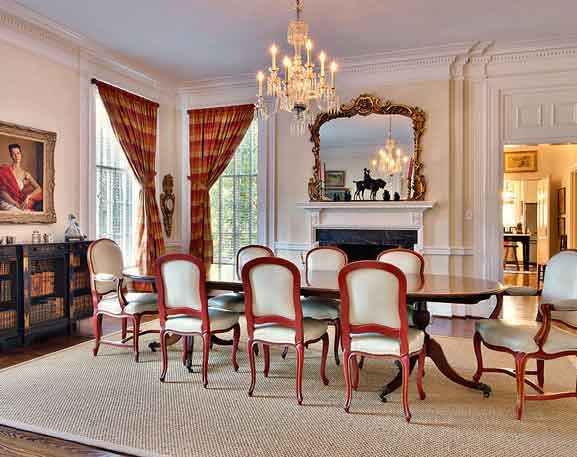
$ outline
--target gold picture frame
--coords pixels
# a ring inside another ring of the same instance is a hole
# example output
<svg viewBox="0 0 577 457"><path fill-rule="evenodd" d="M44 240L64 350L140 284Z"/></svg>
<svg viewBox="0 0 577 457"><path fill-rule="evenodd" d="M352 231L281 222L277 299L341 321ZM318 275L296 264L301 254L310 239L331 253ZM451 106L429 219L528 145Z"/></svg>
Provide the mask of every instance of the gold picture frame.
<svg viewBox="0 0 577 457"><path fill-rule="evenodd" d="M537 172L538 170L537 150L526 150L524 151L506 151L505 154L504 173L518 173Z"/></svg>
<svg viewBox="0 0 577 457"><path fill-rule="evenodd" d="M54 205L55 172L54 167L54 153L57 136L55 133L0 121L0 223L29 224L52 224L56 222L56 215Z"/></svg>

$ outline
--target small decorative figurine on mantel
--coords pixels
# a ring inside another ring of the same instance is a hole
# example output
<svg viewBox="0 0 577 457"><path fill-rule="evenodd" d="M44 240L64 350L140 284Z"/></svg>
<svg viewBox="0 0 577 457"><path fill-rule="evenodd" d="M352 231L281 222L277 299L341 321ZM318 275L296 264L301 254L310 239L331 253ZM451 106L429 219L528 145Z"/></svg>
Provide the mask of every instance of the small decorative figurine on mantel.
<svg viewBox="0 0 577 457"><path fill-rule="evenodd" d="M354 196L354 200L364 200L364 190L370 190L370 196L371 200L377 200L377 192L381 189L385 189L386 183L382 178L373 179L370 174L372 172L367 168L363 168L363 181L353 181L356 186L356 190Z"/></svg>
<svg viewBox="0 0 577 457"><path fill-rule="evenodd" d="M64 236L65 241L72 241L77 240L81 241L86 239L86 235L81 231L79 224L74 214L68 214L68 225L65 231Z"/></svg>

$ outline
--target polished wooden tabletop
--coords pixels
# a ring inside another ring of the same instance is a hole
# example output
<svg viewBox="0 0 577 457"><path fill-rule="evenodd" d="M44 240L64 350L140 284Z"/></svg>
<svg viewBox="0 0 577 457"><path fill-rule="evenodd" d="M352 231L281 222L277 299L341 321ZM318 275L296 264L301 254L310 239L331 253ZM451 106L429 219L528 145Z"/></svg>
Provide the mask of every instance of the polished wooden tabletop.
<svg viewBox="0 0 577 457"><path fill-rule="evenodd" d="M443 301L476 302L494 295L503 293L508 287L499 282L472 277L426 274L421 277L417 275L407 275L407 298L414 300ZM338 280L338 272L309 272L308 277L301 270L301 292L305 295L317 295L338 297L339 293ZM213 264L207 274L207 289L214 290L242 291L242 281L237 277L234 265L219 265ZM126 277L136 281L154 282L154 274L142 271L137 268L129 268L123 272Z"/></svg>

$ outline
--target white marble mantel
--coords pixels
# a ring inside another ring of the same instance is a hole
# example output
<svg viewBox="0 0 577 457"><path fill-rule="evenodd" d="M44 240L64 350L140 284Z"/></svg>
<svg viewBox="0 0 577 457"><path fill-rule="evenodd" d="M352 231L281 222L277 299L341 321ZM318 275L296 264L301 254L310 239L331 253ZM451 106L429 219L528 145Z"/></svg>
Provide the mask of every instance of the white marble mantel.
<svg viewBox="0 0 577 457"><path fill-rule="evenodd" d="M304 209L308 213L309 235L309 244L313 244L316 238L315 233L316 229L363 229L386 230L416 230L418 242L414 249L423 251L424 235L424 212L434 207L435 202L429 201L352 201L348 202L314 201L298 203L297 206Z"/></svg>

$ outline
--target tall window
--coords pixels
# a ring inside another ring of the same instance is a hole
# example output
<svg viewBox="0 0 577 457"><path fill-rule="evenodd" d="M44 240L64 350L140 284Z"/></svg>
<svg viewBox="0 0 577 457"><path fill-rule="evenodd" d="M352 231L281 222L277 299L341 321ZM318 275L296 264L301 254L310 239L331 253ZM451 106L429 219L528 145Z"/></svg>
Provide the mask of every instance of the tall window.
<svg viewBox="0 0 577 457"><path fill-rule="evenodd" d="M219 178L210 191L211 214L211 221L214 251L213 256L213 262L219 264L234 264L236 253L240 247L257 242L258 236L258 204L257 197L258 147L258 120L253 120L243 140L237 149L227 168Z"/></svg>
<svg viewBox="0 0 577 457"><path fill-rule="evenodd" d="M96 188L96 238L106 237L118 243L124 255L124 260L127 265L133 265L135 261L135 232L138 194L140 189L124 153L114 133L107 113L99 94L95 90L95 96Z"/></svg>

